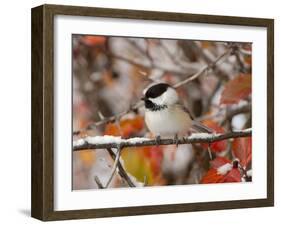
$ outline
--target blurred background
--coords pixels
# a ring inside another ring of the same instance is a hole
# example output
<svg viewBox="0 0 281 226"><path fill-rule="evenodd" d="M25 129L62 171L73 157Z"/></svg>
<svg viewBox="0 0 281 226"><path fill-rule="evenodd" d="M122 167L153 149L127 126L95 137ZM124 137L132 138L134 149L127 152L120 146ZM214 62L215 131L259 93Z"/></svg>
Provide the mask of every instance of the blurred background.
<svg viewBox="0 0 281 226"><path fill-rule="evenodd" d="M174 85L198 72L207 65L211 66L195 80L177 88L178 94L195 118L219 133L251 127L251 43L232 43L209 41L178 40L116 37L79 35L73 35L73 140L88 136L114 135L124 138L139 137L152 137L144 123L144 107L133 108L143 94L143 90L150 84L154 82L164 82ZM237 138L208 144L156 146L136 148L125 148L121 155L121 162L128 176L137 184L141 186L151 186L251 181L251 138ZM110 176L113 160L108 150L85 150L73 152L73 190L99 188L93 177L97 176L103 183ZM128 187L128 183L119 175L116 175L109 187ZM233 167L223 174L218 173L218 168L228 163ZM133 109L127 114L122 114L113 120L106 120L129 109ZM213 64L219 56L225 56L219 61Z"/></svg>

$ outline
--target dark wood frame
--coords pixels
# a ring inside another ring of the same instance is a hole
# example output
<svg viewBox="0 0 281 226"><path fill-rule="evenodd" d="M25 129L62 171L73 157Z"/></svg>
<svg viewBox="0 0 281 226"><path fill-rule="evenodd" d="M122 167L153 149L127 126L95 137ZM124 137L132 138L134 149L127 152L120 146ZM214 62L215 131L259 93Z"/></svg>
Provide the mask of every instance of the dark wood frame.
<svg viewBox="0 0 281 226"><path fill-rule="evenodd" d="M145 11L83 7L52 5L43 5L32 9L32 185L31 216L43 220L56 220L107 217L131 215L152 214L193 211L212 210L255 207L274 206L274 19L268 19L237 17L188 14ZM54 86L53 70L54 20L55 15L91 16L100 17L121 18L164 21L191 22L200 23L263 27L267 28L267 119L267 129L268 133L267 142L267 198L263 199L213 202L176 204L166 205L129 207L119 208L110 208L83 210L59 211L54 211L54 196L53 183L54 173L53 150L54 108L53 104Z"/></svg>

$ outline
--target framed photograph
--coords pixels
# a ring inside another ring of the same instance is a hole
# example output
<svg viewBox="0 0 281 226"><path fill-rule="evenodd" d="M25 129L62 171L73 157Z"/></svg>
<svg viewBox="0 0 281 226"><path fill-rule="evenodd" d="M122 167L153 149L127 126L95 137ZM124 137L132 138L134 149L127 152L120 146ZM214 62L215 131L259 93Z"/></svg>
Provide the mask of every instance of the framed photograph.
<svg viewBox="0 0 281 226"><path fill-rule="evenodd" d="M32 216L43 221L148 214L274 206L274 21L269 19L128 10L52 5L43 5L32 9Z"/></svg>

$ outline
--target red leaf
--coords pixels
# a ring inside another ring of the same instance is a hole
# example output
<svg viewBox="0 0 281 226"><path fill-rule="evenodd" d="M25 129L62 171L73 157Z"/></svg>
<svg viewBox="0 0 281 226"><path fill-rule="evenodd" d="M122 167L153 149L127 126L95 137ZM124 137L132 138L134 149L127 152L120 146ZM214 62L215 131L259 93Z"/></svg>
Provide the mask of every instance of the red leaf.
<svg viewBox="0 0 281 226"><path fill-rule="evenodd" d="M213 183L224 183L237 182L241 182L241 176L240 172L237 168L233 168L227 169L227 171L223 174L218 172L218 169L212 168L204 175L205 176L201 179L200 183L204 184ZM219 167L223 167L227 164L230 164L228 163L222 165Z"/></svg>
<svg viewBox="0 0 281 226"><path fill-rule="evenodd" d="M161 173L161 168L162 164L163 156L162 148L158 146L153 146L149 147L143 147L141 152L140 153L141 155L142 153L147 162L149 162L151 167L152 173L156 175L157 174Z"/></svg>
<svg viewBox="0 0 281 226"><path fill-rule="evenodd" d="M101 45L105 44L106 40L106 37L102 36L87 36L89 35L85 36L82 39L82 40L86 45L90 45L92 46L97 45Z"/></svg>
<svg viewBox="0 0 281 226"><path fill-rule="evenodd" d="M223 141L219 141L211 143L210 146L211 151L216 152L220 152L226 150L227 146L227 141L225 140L221 140ZM223 133L226 131L222 128L224 127L221 127L215 122L211 120L206 120L202 123L206 126L212 129L217 133ZM202 144L203 147L207 149L209 145L207 144Z"/></svg>
<svg viewBox="0 0 281 226"><path fill-rule="evenodd" d="M252 91L252 85L251 87L252 79L251 74L241 74L236 77L228 82L227 82L221 95L220 104L235 104L239 102L240 100L244 99L250 95Z"/></svg>
<svg viewBox="0 0 281 226"><path fill-rule="evenodd" d="M247 167L248 163L251 161L252 157L252 141L251 137L247 137L245 138L238 138L234 139L232 146L233 155L237 158L239 159L240 163L243 167Z"/></svg>
<svg viewBox="0 0 281 226"><path fill-rule="evenodd" d="M205 175L201 180L200 183L205 184L214 183L218 183L222 180L224 176L219 174L218 174L216 169L211 168Z"/></svg>
<svg viewBox="0 0 281 226"><path fill-rule="evenodd" d="M217 169L218 168L223 165L227 163L231 163L231 162L230 160L225 158L226 157L216 157L214 160L210 161L211 168Z"/></svg>
<svg viewBox="0 0 281 226"><path fill-rule="evenodd" d="M241 182L241 176L240 172L237 168L233 168L233 169L228 172L230 173L227 173L225 177L223 182L227 183L228 182Z"/></svg>

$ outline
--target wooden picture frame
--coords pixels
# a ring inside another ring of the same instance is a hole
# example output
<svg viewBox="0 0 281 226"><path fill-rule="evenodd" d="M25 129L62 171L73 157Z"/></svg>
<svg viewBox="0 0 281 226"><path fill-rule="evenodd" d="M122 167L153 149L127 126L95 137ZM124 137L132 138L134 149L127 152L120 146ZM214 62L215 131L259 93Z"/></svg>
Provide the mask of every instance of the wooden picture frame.
<svg viewBox="0 0 281 226"><path fill-rule="evenodd" d="M53 5L43 5L32 9L32 123L32 191L31 211L32 217L45 221L54 220L76 219L119 216L149 214L171 213L178 212L227 209L274 206L274 21L270 19L204 15L129 10ZM81 209L62 211L54 211L54 204L54 120L54 19L55 15L62 15L132 19L197 23L224 25L233 25L263 27L267 29L267 160L267 198L261 199L191 203L184 203L164 205L144 206L115 208Z"/></svg>

